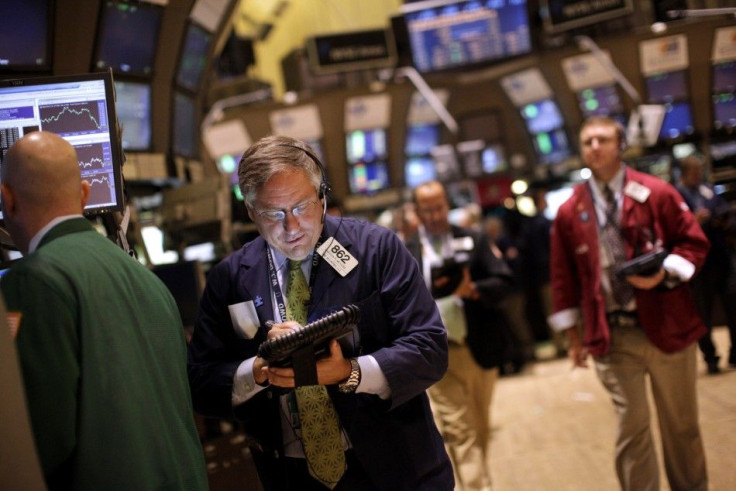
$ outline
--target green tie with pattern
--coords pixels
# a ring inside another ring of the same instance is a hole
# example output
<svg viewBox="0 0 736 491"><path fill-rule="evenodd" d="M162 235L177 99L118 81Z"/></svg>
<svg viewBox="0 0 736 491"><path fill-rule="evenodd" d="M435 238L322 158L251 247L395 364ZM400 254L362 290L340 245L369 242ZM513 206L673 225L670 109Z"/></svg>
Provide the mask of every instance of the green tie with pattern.
<svg viewBox="0 0 736 491"><path fill-rule="evenodd" d="M332 490L335 487L344 472L346 464L337 414L324 385L299 386L295 390L304 450L310 475ZM302 325L306 325L307 313L306 305L310 296L308 284L300 266L300 261L289 260L289 279L287 289L287 319L296 321Z"/></svg>

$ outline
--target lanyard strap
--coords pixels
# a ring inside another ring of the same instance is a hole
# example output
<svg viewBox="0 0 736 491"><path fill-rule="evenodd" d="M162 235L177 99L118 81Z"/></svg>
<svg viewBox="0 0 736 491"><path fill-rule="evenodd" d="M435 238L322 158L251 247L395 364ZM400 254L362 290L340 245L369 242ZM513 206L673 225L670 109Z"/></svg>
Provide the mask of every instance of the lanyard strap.
<svg viewBox="0 0 736 491"><path fill-rule="evenodd" d="M271 253L270 246L266 242L267 255L270 281L273 293L276 300L276 303L282 322L286 320L286 310L284 298L282 291L279 285L278 275ZM320 259L320 255L316 252L325 240L321 235L312 254L312 263L308 286L309 284L310 299L311 297L312 289L316 276L316 272Z"/></svg>

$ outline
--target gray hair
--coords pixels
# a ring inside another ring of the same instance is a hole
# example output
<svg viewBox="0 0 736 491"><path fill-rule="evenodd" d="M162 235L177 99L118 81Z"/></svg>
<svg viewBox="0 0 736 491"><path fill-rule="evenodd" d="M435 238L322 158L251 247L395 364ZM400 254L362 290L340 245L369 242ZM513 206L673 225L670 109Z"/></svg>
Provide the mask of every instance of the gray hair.
<svg viewBox="0 0 736 491"><path fill-rule="evenodd" d="M314 155L314 150L307 144L299 140L284 136L268 136L259 140L246 150L239 163L238 172L239 186L245 202L249 206L253 205L258 191L273 175L286 171L301 170L306 173L318 194L323 179L322 170L317 162L310 155Z"/></svg>

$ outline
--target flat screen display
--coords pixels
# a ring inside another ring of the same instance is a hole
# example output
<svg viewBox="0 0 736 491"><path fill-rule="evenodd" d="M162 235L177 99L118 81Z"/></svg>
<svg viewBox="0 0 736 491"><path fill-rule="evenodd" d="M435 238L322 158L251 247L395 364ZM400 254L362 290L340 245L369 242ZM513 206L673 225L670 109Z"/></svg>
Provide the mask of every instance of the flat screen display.
<svg viewBox="0 0 736 491"><path fill-rule="evenodd" d="M568 138L564 128L558 128L551 131L545 131L532 135L533 144L539 159L539 163L544 164L552 164L560 162L571 156L571 150Z"/></svg>
<svg viewBox="0 0 736 491"><path fill-rule="evenodd" d="M695 131L690 104L686 102L678 102L671 104L665 104L665 114L660 133L659 138L664 141L675 140L692 135Z"/></svg>
<svg viewBox="0 0 736 491"><path fill-rule="evenodd" d="M662 104L689 98L688 87L685 71L674 71L657 74L646 78L645 81L649 103Z"/></svg>
<svg viewBox="0 0 736 491"><path fill-rule="evenodd" d="M176 77L176 81L179 86L192 92L196 92L199 88L210 50L211 34L195 24L188 23L181 52Z"/></svg>
<svg viewBox="0 0 736 491"><path fill-rule="evenodd" d="M402 10L414 66L421 72L431 72L492 62L531 52L532 46L526 0L467 0L469 1L422 2L405 5Z"/></svg>
<svg viewBox="0 0 736 491"><path fill-rule="evenodd" d="M521 113L529 132L534 135L543 132L549 132L564 125L564 120L555 101L550 99L546 99L538 102L527 104L521 108Z"/></svg>
<svg viewBox="0 0 736 491"><path fill-rule="evenodd" d="M155 57L163 11L163 7L143 2L128 2L120 0L107 0L102 2L100 9L100 19L94 54L93 69L100 70L110 67L116 72L141 76L151 76L153 71Z"/></svg>
<svg viewBox="0 0 736 491"><path fill-rule="evenodd" d="M713 114L714 118L713 125L714 129L719 130L730 130L736 127L736 93L730 92L732 93L722 93L713 95Z"/></svg>
<svg viewBox="0 0 736 491"><path fill-rule="evenodd" d="M377 192L389 188L388 168L386 162L374 162L369 164L364 163L360 163L350 166L349 173L350 189L353 194L368 194Z"/></svg>
<svg viewBox="0 0 736 491"><path fill-rule="evenodd" d="M481 153L481 159L483 172L487 174L502 171L508 170L508 163L505 156L505 152L503 146L499 144L492 144L484 148Z"/></svg>
<svg viewBox="0 0 736 491"><path fill-rule="evenodd" d="M151 146L151 86L147 83L127 81L115 81L117 113L122 132L121 140L123 150L142 151L149 150Z"/></svg>
<svg viewBox="0 0 736 491"><path fill-rule="evenodd" d="M719 63L713 65L712 92L736 92L736 61L730 61L728 62Z"/></svg>
<svg viewBox="0 0 736 491"><path fill-rule="evenodd" d="M91 191L85 210L86 215L123 210L122 153L116 129L116 110L112 76L108 71L83 75L22 79L0 81L0 166L8 150L13 143L30 132L41 130L56 133L73 145L76 151L82 177L90 183Z"/></svg>
<svg viewBox="0 0 736 491"><path fill-rule="evenodd" d="M3 0L3 16L2 29L0 29L0 71L32 71L49 69L51 65L51 47L53 19L52 14L53 1L49 0Z"/></svg>
<svg viewBox="0 0 736 491"><path fill-rule="evenodd" d="M593 88L585 89L577 93L578 104L584 117L604 115L614 115L624 113L624 108L619 93L614 85L606 85Z"/></svg>
<svg viewBox="0 0 736 491"><path fill-rule="evenodd" d="M409 188L413 188L425 182L436 179L437 176L433 159L430 157L411 157L406 161L405 168L405 185Z"/></svg>
<svg viewBox="0 0 736 491"><path fill-rule="evenodd" d="M358 130L350 132L346 135L346 141L347 159L350 164L365 162L369 163L378 160L385 160L387 156L386 130L382 128Z"/></svg>
<svg viewBox="0 0 736 491"><path fill-rule="evenodd" d="M407 132L405 148L405 154L412 156L425 156L430 154L432 148L439 144L439 139L440 133L438 125L434 124L428 124L426 125L411 125L407 128Z"/></svg>
<svg viewBox="0 0 736 491"><path fill-rule="evenodd" d="M194 100L190 97L178 92L174 92L174 101L172 125L173 133L173 143L172 145L174 154L189 158L197 158L199 135L196 116L196 109Z"/></svg>

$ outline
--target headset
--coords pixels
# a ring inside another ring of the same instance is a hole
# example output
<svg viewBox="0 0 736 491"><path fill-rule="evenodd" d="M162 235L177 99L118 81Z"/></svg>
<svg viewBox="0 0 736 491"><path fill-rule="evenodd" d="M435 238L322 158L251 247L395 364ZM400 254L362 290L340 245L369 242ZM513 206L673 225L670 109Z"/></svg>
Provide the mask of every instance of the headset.
<svg viewBox="0 0 736 491"><path fill-rule="evenodd" d="M327 180L325 168L323 164L320 160L314 153L307 149L294 144L286 143L280 143L278 146L294 148L299 150L306 154L317 166L321 175L321 182L319 187L318 196L319 199L323 200L323 210L321 222L324 223L327 207L327 197L331 191L331 187Z"/></svg>

